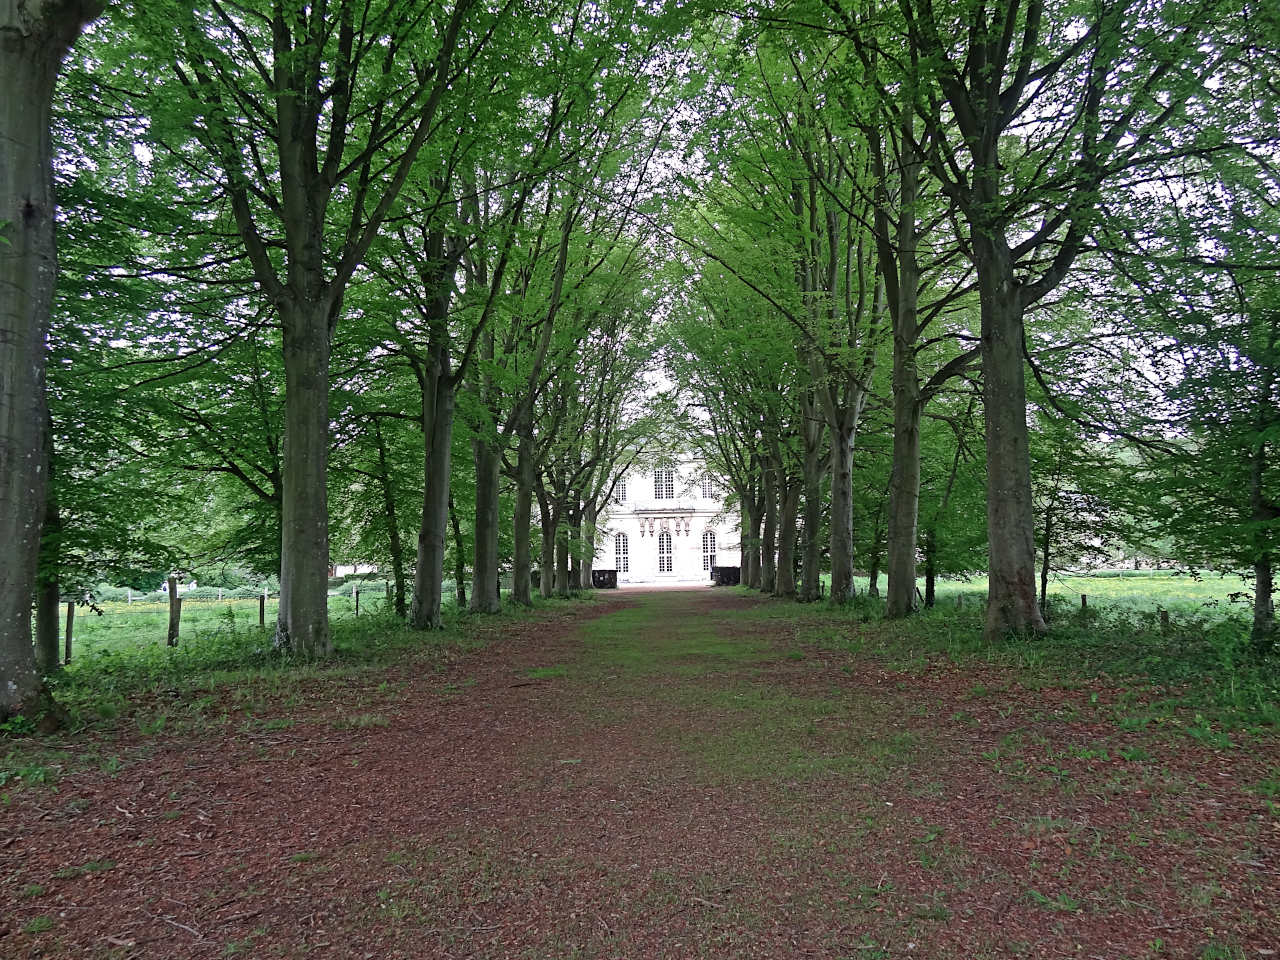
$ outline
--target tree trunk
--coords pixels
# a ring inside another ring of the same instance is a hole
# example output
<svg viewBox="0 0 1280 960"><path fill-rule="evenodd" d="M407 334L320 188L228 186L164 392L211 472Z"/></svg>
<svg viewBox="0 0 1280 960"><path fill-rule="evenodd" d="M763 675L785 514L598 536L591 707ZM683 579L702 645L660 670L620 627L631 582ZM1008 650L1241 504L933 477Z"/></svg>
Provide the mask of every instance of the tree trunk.
<svg viewBox="0 0 1280 960"><path fill-rule="evenodd" d="M1023 318L1008 249L990 234L974 228L973 243L981 306L981 345L985 423L987 487L988 570L989 588L984 638L993 642L1009 632L1045 631L1045 625L1037 603L1034 522L1026 410L1025 376L1023 358Z"/></svg>
<svg viewBox="0 0 1280 960"><path fill-rule="evenodd" d="M562 598L568 598L570 594L569 567L569 558L570 546L568 525L562 523L557 525L555 535L555 589L556 595Z"/></svg>
<svg viewBox="0 0 1280 960"><path fill-rule="evenodd" d="M494 614L500 611L500 599L498 591L498 532L499 522L500 458L494 445L486 438L478 438L474 443L476 478L476 498L474 540L474 557L470 605L468 609L474 613Z"/></svg>
<svg viewBox="0 0 1280 960"><path fill-rule="evenodd" d="M764 509L761 548L761 568L759 589L767 593L773 593L776 587L777 569L776 551L777 543L778 511L777 491L778 485L776 470L781 467L768 462L764 471L762 484Z"/></svg>
<svg viewBox="0 0 1280 960"><path fill-rule="evenodd" d="M804 488L803 527L801 532L802 546L802 580L799 598L802 602L810 602L818 600L821 595L821 558L820 529L822 506L820 477L815 476L805 478Z"/></svg>
<svg viewBox="0 0 1280 960"><path fill-rule="evenodd" d="M419 531L414 579L414 590L409 616L410 625L417 629L438 629L442 627L441 613L443 578L450 496L452 433L455 405L454 383L440 373L441 365L436 361L431 372L423 378L424 490L423 508Z"/></svg>
<svg viewBox="0 0 1280 960"><path fill-rule="evenodd" d="M57 670L61 662L60 633L60 585L56 576L50 577L42 573L38 584L36 614L36 647L38 668L42 676L49 676Z"/></svg>
<svg viewBox="0 0 1280 960"><path fill-rule="evenodd" d="M878 501L868 547L867 569L868 577L868 596L880 598L879 581L884 556L885 544L882 535L882 520L887 508L890 493L888 485Z"/></svg>
<svg viewBox="0 0 1280 960"><path fill-rule="evenodd" d="M61 663L60 636L60 560L61 520L56 500L51 489L46 505L39 561L36 601L36 644L37 663L42 676L48 676L56 671Z"/></svg>
<svg viewBox="0 0 1280 960"><path fill-rule="evenodd" d="M799 482L789 482L783 481L779 525L776 573L773 594L779 598L795 599L797 591L795 572L795 551L797 535L797 517L802 486Z"/></svg>
<svg viewBox="0 0 1280 960"><path fill-rule="evenodd" d="M176 578L171 576L167 580L168 594L169 616L166 640L167 646L176 647L179 642L181 611L181 598L178 593Z"/></svg>
<svg viewBox="0 0 1280 960"><path fill-rule="evenodd" d="M284 443L282 469L282 524L280 594L277 643L306 658L327 657L332 651L327 611L329 550L327 492L327 467L330 441L328 400L330 347L328 330L330 306L317 303L281 308L286 389Z"/></svg>
<svg viewBox="0 0 1280 960"><path fill-rule="evenodd" d="M740 522L741 526L741 551L740 582L743 586L758 587L760 555L758 534L759 528L759 518L755 516L751 497L749 493L743 497Z"/></svg>
<svg viewBox="0 0 1280 960"><path fill-rule="evenodd" d="M877 536L871 546L868 562L868 596L878 598L880 594L878 581L880 576L881 568L882 550Z"/></svg>
<svg viewBox="0 0 1280 960"><path fill-rule="evenodd" d="M582 570L581 558L582 540L582 514L581 507L575 507L570 513L570 519L568 527L569 541L568 557L569 561L569 586L571 590L582 590L581 574Z"/></svg>
<svg viewBox="0 0 1280 960"><path fill-rule="evenodd" d="M933 607L936 598L937 556L938 551L937 532L937 525L948 510L964 448L957 434L957 442L946 484L940 504L932 516L925 534L925 571L926 585L924 602L926 607ZM975 399L971 396L966 408L963 423L970 423Z"/></svg>
<svg viewBox="0 0 1280 960"><path fill-rule="evenodd" d="M1273 652L1278 633L1275 613L1273 553L1271 547L1272 527L1280 510L1266 499L1264 485L1269 443L1261 435L1267 425L1265 411L1259 417L1259 436L1252 456L1250 485L1251 503L1251 517L1255 525L1257 542L1254 563L1255 574L1253 620L1251 632L1251 643L1257 652L1264 655Z"/></svg>
<svg viewBox="0 0 1280 960"><path fill-rule="evenodd" d="M931 527L926 531L925 538L924 558L925 568L925 589L924 604L926 608L933 608L936 598L936 568L937 542L936 529Z"/></svg>
<svg viewBox="0 0 1280 960"><path fill-rule="evenodd" d="M580 564L581 571L580 575L582 589L589 590L593 588L592 575L594 558L596 546L597 524L597 508L594 501L589 501L584 504L582 526L583 548Z"/></svg>
<svg viewBox="0 0 1280 960"><path fill-rule="evenodd" d="M916 205L921 162L915 147L915 114L910 108L903 111L898 147L900 153L899 180L899 204L896 250L884 250L881 259L889 263L896 259L897 267L891 306L893 327L893 366L891 378L894 415L894 429L887 540L888 578L887 617L905 617L914 611L916 594L916 561L920 475L920 422L923 404L917 364L919 271L917 255L917 226ZM887 217L877 219L887 228Z"/></svg>
<svg viewBox="0 0 1280 960"><path fill-rule="evenodd" d="M798 599L803 602L813 602L820 598L820 548L819 535L822 509L821 490L820 451L822 428L815 417L812 403L805 403L803 407L806 423L804 429L804 449L802 557L802 581Z"/></svg>
<svg viewBox="0 0 1280 960"><path fill-rule="evenodd" d="M1046 507L1044 521L1044 532L1042 544L1042 559L1039 582L1039 596L1038 603L1042 618L1047 622L1048 618L1047 597L1047 590L1050 568L1053 519L1052 510Z"/></svg>
<svg viewBox="0 0 1280 960"><path fill-rule="evenodd" d="M840 422L830 430L832 439L830 560L831 564L831 598L834 603L846 603L853 595L853 518L852 491L853 449L853 429Z"/></svg>
<svg viewBox="0 0 1280 960"><path fill-rule="evenodd" d="M1277 635L1277 626L1274 602L1274 572L1270 554L1265 553L1255 561L1254 567L1255 579L1255 590L1251 642L1258 653L1267 654L1273 651Z"/></svg>
<svg viewBox="0 0 1280 960"><path fill-rule="evenodd" d="M0 568L0 719L38 709L45 698L32 644L31 617L47 489L45 348L57 274L50 134L51 99L61 63L83 27L101 11L97 4L77 2L19 2L0 1L0 133L0 539L5 553Z"/></svg>
<svg viewBox="0 0 1280 960"><path fill-rule="evenodd" d="M539 504L541 527L540 574L539 595L545 599L552 597L554 592L555 543L555 534L558 518L544 490L539 485L535 490Z"/></svg>
<svg viewBox="0 0 1280 960"><path fill-rule="evenodd" d="M513 523L513 602L527 607L532 605L531 590L531 516L534 480L534 465L526 428L522 429L517 451L516 484Z"/></svg>
<svg viewBox="0 0 1280 960"><path fill-rule="evenodd" d="M395 498L391 482L385 442L378 419L374 417L375 438L378 446L379 468L379 479L388 526L390 556L394 583L394 608L397 616L404 618L407 612L405 594L404 551L397 518Z"/></svg>
<svg viewBox="0 0 1280 960"><path fill-rule="evenodd" d="M914 350L909 350L910 359L899 358L898 341L895 337L894 380L894 418L893 459L890 489L887 541L887 568L888 578L886 616L896 618L908 616L915 610L919 491L920 487L920 424L921 408Z"/></svg>
<svg viewBox="0 0 1280 960"><path fill-rule="evenodd" d="M448 513L454 539L454 562L455 605L459 611L466 609L467 603L465 555L465 544L458 516L451 494L448 502Z"/></svg>

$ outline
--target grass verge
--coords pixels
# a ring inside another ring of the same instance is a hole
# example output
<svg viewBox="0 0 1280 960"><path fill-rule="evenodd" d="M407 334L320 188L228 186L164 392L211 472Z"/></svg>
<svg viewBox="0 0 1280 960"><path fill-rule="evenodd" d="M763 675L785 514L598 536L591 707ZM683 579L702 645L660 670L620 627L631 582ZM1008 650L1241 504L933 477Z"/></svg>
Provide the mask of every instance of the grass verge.
<svg viewBox="0 0 1280 960"><path fill-rule="evenodd" d="M801 607L776 601L743 608L738 616L749 619L792 619L797 642L871 657L896 669L924 671L932 658L945 657L958 664L978 662L1018 669L1023 685L1072 685L1096 680L1123 688L1120 722L1134 727L1154 722L1173 722L1195 737L1226 746L1230 731L1280 727L1280 656L1259 657L1249 644L1249 621L1230 605L1190 608L1165 622L1154 605L1120 600L1092 602L1085 608L1051 597L1048 634L1040 636L1009 635L993 642L984 638L984 598L963 593L903 620L885 620L882 601L862 593L841 608L825 602Z"/></svg>
<svg viewBox="0 0 1280 960"><path fill-rule="evenodd" d="M182 635L177 647L169 647L153 632L148 610L139 610L131 631L122 629L120 611L109 635L99 634L99 642L79 648L73 661L46 679L54 696L69 718L63 729L52 735L36 736L36 718L18 716L0 725L0 788L40 785L51 787L68 771L96 766L113 775L124 765L126 752L139 750L138 741L159 736L209 733L236 728L247 734L284 729L298 722L293 712L320 684L344 683L344 716L337 721L353 727L381 725L377 706L396 693L395 684L378 675L396 663L408 662L419 672L433 672L454 656L483 646L485 632L477 627L497 627L529 619L531 611L509 606L495 617L472 618L449 602L444 609L445 629L429 632L415 630L388 611L376 608L368 615L331 617L334 654L323 661L307 661L273 646L273 629L249 625L234 615L198 618ZM535 600L534 610L553 610L582 602L582 597L565 600Z"/></svg>

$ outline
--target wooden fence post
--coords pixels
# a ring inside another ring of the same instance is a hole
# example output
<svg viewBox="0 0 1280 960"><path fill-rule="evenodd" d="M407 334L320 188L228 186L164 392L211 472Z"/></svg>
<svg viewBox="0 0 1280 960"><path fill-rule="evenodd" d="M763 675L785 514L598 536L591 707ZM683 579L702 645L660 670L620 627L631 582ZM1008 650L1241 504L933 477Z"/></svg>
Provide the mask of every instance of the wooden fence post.
<svg viewBox="0 0 1280 960"><path fill-rule="evenodd" d="M1080 594L1081 602L1081 610L1087 609L1088 605L1087 598L1087 594Z"/></svg>
<svg viewBox="0 0 1280 960"><path fill-rule="evenodd" d="M66 612L64 647L64 663L70 663L72 658L72 651L73 629L75 607L74 602L68 602Z"/></svg>
<svg viewBox="0 0 1280 960"><path fill-rule="evenodd" d="M1168 611L1164 609L1160 609L1159 614L1162 631L1166 633L1170 630L1170 616Z"/></svg>
<svg viewBox="0 0 1280 960"><path fill-rule="evenodd" d="M177 581L175 577L168 577L167 582L169 597L169 619L167 637L167 646L177 647L178 643L181 608L181 599L178 595L177 586Z"/></svg>
<svg viewBox="0 0 1280 960"><path fill-rule="evenodd" d="M359 609L360 597L359 586L353 587L354 609L355 616L359 616Z"/></svg>
<svg viewBox="0 0 1280 960"><path fill-rule="evenodd" d="M266 591L264 589L264 593L259 597L259 626L265 628Z"/></svg>

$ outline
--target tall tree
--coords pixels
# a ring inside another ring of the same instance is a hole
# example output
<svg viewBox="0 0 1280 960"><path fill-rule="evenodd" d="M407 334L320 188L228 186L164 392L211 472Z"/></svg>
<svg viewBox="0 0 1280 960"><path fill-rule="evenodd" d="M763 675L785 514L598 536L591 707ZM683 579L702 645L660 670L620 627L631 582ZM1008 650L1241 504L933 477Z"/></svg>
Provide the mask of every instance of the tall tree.
<svg viewBox="0 0 1280 960"><path fill-rule="evenodd" d="M47 489L47 416L45 392L45 347L57 273L50 122L54 89L63 60L85 26L103 10L98 0L3 0L0 4L0 126L0 537L8 556L0 571L0 718L32 709L42 693L31 644L31 612Z"/></svg>
<svg viewBox="0 0 1280 960"><path fill-rule="evenodd" d="M168 149L196 155L214 178L257 286L278 313L282 327L285 391L279 641L305 656L325 656L331 649L327 615L329 402L330 352L349 283L394 207L420 153L446 107L453 81L487 46L508 8L491 10L467 0L443 6L412 0L345 0L314 4L277 0L231 8L213 0L205 5L139 9L132 21L156 67L173 77L152 86L151 110Z"/></svg>
<svg viewBox="0 0 1280 960"><path fill-rule="evenodd" d="M1247 577L1253 584L1252 642L1259 653L1273 652L1277 637L1275 567L1280 551L1280 287L1276 274L1275 251L1280 239L1279 183L1273 171L1250 164L1227 167L1211 191L1185 193L1170 205L1145 203L1130 211L1161 255L1139 260L1123 258L1123 271L1141 293L1135 303L1110 292L1112 310L1124 310L1125 328L1136 321L1146 336L1140 340L1129 331L1130 352L1141 352L1138 368L1157 372L1161 382L1154 403L1147 383L1142 394L1132 390L1128 424L1149 435L1159 432L1163 442L1145 443L1132 471L1140 482L1130 485L1130 505L1189 563ZM1128 357L1121 352L1111 364Z"/></svg>
<svg viewBox="0 0 1280 960"><path fill-rule="evenodd" d="M925 161L968 225L968 251L976 270L981 316L981 342L988 483L989 591L986 634L1045 629L1036 600L1034 530L1023 357L1026 314L1062 282L1099 219L1100 187L1140 176L1222 145L1230 133L1186 118L1210 116L1222 94L1211 81L1233 54L1231 38L1210 36L1214 23L1229 19L1234 0L1122 0L1079 11L1051 0L976 0L943 12L930 0L909 0L902 7L908 56L927 66L932 81L921 90L918 112L931 143Z"/></svg>
<svg viewBox="0 0 1280 960"><path fill-rule="evenodd" d="M825 424L829 445L825 460L830 472L829 549L833 602L844 602L853 592L855 444L888 325L884 290L871 233L869 145L856 127L845 122L828 129L821 120L831 109L831 91L817 83L811 64L848 55L839 45L810 30L800 38L764 38L748 47L750 59L735 63L739 79L732 90L716 90L701 101L709 115L706 150L714 157L710 188L691 173L688 186L700 194L700 202L691 198L680 233L707 260L736 277L768 309L787 322L796 356L807 367L809 397ZM807 476L806 533L814 530L818 478Z"/></svg>

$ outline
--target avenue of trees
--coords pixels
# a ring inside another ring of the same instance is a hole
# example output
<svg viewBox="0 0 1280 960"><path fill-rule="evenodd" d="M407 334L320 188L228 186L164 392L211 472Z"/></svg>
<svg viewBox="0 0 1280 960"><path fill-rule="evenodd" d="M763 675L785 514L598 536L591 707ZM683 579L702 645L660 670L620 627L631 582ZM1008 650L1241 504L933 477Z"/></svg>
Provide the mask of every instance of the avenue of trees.
<svg viewBox="0 0 1280 960"><path fill-rule="evenodd" d="M144 3L0 2L0 344L0 717L36 709L56 659L58 600L103 582L139 585L163 572L226 565L279 581L278 645L303 658L330 655L327 567L337 557L374 560L390 575L393 611L417 629L439 628L446 582L473 613L497 612L506 575L516 605L546 597L588 587L600 523L620 479L684 445L706 457L741 521L743 583L781 597L849 603L862 573L895 618L932 604L939 576L988 574L987 636L1045 631L1049 573L1118 552L1246 575L1258 654L1275 644L1274 569L1280 520L1280 16L1252 0L975 0L856 5L836 0L716 7L690 2L599 0L254 0Z"/></svg>

